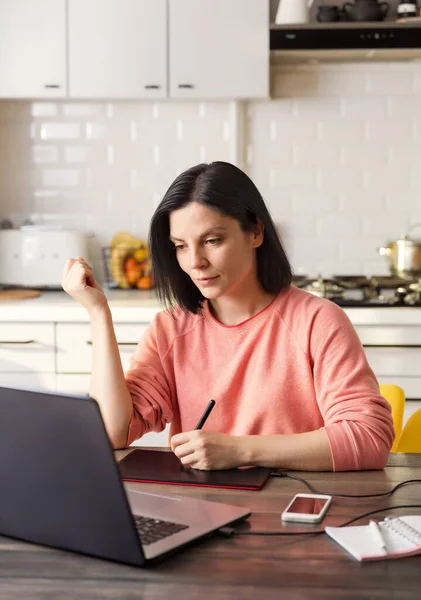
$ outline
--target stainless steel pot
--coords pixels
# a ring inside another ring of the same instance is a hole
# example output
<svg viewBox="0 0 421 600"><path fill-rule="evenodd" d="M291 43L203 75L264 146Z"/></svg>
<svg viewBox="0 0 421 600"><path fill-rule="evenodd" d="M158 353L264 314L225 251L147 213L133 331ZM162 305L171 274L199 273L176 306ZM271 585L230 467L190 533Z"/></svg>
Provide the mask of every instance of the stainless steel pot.
<svg viewBox="0 0 421 600"><path fill-rule="evenodd" d="M325 279L320 276L316 279L307 281L304 285L298 286L316 296L329 299L342 298L346 287L335 281L330 279Z"/></svg>
<svg viewBox="0 0 421 600"><path fill-rule="evenodd" d="M390 271L392 275L405 279L413 279L421 276L421 239L413 239L409 237L410 231L416 227L421 227L421 222L410 227L406 235L402 236L399 240L391 242L386 246L377 248L377 252L381 255L387 258Z"/></svg>

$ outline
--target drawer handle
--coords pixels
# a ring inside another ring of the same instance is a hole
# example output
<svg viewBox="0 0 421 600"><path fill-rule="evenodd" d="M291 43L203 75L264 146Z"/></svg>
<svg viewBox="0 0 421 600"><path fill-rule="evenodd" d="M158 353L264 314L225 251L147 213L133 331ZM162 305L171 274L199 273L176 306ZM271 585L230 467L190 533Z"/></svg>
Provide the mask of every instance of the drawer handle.
<svg viewBox="0 0 421 600"><path fill-rule="evenodd" d="M364 349L365 348L416 348L421 348L421 345L419 345L413 344L415 345L407 344L363 344Z"/></svg>
<svg viewBox="0 0 421 600"><path fill-rule="evenodd" d="M36 341L34 340L30 340L14 341L0 340L0 344L3 345L27 345L36 343Z"/></svg>
<svg viewBox="0 0 421 600"><path fill-rule="evenodd" d="M137 342L117 342L118 346L137 346ZM90 340L86 342L86 343L91 346L93 345L93 342Z"/></svg>

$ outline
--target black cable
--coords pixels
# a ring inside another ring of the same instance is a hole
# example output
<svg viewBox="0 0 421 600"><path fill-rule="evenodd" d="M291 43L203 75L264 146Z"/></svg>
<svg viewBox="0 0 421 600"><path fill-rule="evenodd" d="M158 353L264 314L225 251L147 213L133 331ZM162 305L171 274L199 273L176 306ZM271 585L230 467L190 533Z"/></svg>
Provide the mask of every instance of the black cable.
<svg viewBox="0 0 421 600"><path fill-rule="evenodd" d="M365 513L365 514L358 516L338 526L341 527L347 526L356 521L380 512L385 512L385 511L398 509L405 508L421 508L421 504L417 504L413 505L398 505L386 507Z"/></svg>
<svg viewBox="0 0 421 600"><path fill-rule="evenodd" d="M325 533L325 530L289 532L281 531L283 532L269 532L243 531L245 532L234 530L220 532L223 534L221 535L241 535L276 536L312 535L317 535ZM335 527L344 527L361 519L378 513L397 509L408 508L421 508L421 504L410 505L402 505L388 506L365 513L351 519ZM228 530L229 528L223 528Z"/></svg>
<svg viewBox="0 0 421 600"><path fill-rule="evenodd" d="M380 497L389 495L393 493L398 489L403 486L409 484L417 483L421 483L421 479L406 480L398 484L388 491L374 494L360 494L356 495L350 494L337 494L324 491L319 491L314 488L311 484L304 479L300 477L284 472L272 472L271 475L273 477L287 477L292 479L297 480L305 484L312 492L312 493L324 495L329 495L333 497L350 498L361 498Z"/></svg>
<svg viewBox="0 0 421 600"><path fill-rule="evenodd" d="M341 498L362 498L379 497L391 495L401 487L408 484L421 483L421 479L406 480L396 485L389 491L375 494L360 494L356 495L348 494L336 494L317 490L308 482L303 478L284 472L275 472L270 473L274 477L287 477L302 482L315 494L328 495ZM238 531L233 528L225 527L218 531L223 535L228 537L233 535L250 535L273 536L317 535L325 532L324 530L320 530L285 532L287 531L277 532L256 532ZM360 515L336 527L342 527L347 526L363 518L382 512L403 508L421 508L421 503L414 505L398 505L380 508Z"/></svg>

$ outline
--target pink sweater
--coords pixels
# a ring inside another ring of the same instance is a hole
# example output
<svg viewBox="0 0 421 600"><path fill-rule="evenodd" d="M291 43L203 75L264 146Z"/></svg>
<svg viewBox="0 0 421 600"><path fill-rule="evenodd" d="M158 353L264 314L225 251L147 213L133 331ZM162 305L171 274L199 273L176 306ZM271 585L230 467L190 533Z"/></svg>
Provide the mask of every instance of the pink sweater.
<svg viewBox="0 0 421 600"><path fill-rule="evenodd" d="M324 427L328 437L335 471L384 468L394 437L390 406L379 393L378 385L355 330L343 310L333 303L291 286L276 296L270 305L246 321L234 326L224 326L213 317L207 304L200 315L186 314L177 309L175 318L166 310L158 314L136 349L126 379L133 400L134 410L129 429L128 444L150 431L161 431L171 422L170 434L193 430L210 399L215 399L216 404L204 427L208 431L239 435L293 434L312 431Z"/></svg>

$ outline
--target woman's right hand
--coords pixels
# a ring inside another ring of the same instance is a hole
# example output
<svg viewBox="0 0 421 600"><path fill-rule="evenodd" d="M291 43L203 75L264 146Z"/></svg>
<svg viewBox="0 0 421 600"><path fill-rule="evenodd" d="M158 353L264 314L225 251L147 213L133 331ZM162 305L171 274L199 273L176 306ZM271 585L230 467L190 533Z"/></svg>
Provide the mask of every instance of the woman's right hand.
<svg viewBox="0 0 421 600"><path fill-rule="evenodd" d="M97 309L107 306L107 299L102 289L94 278L92 269L81 256L75 259L70 258L66 261L63 272L61 284L64 290L72 297L85 307L89 313Z"/></svg>

